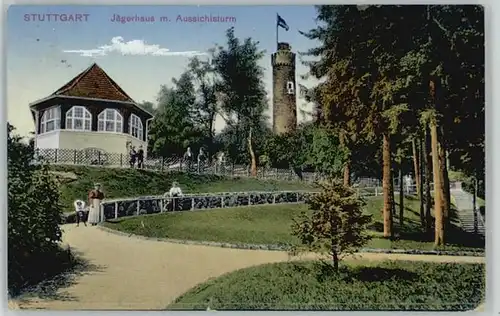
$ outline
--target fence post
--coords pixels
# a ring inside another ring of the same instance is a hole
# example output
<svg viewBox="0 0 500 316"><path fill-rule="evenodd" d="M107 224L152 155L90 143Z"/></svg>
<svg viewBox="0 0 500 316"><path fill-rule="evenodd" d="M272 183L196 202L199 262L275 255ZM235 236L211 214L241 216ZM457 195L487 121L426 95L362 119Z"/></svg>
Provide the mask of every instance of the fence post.
<svg viewBox="0 0 500 316"><path fill-rule="evenodd" d="M296 201L299 202L299 194L300 193L296 192Z"/></svg>
<svg viewBox="0 0 500 316"><path fill-rule="evenodd" d="M120 167L123 167L123 155L124 154L120 153Z"/></svg>
<svg viewBox="0 0 500 316"><path fill-rule="evenodd" d="M163 203L163 199L164 198L160 199L160 213L163 213L164 211Z"/></svg>
<svg viewBox="0 0 500 316"><path fill-rule="evenodd" d="M77 155L77 151L75 148L74 153L74 162L73 162L76 166Z"/></svg>
<svg viewBox="0 0 500 316"><path fill-rule="evenodd" d="M137 204L136 209L137 215L140 215L140 200L137 200Z"/></svg>
<svg viewBox="0 0 500 316"><path fill-rule="evenodd" d="M53 162L57 163L58 161L58 149L55 149L54 152L54 159L55 161Z"/></svg>
<svg viewBox="0 0 500 316"><path fill-rule="evenodd" d="M104 208L103 203L100 203L100 209L99 207L100 213L99 223L100 222L104 222Z"/></svg>
<svg viewBox="0 0 500 316"><path fill-rule="evenodd" d="M273 204L276 204L276 195L277 194L273 193Z"/></svg>
<svg viewBox="0 0 500 316"><path fill-rule="evenodd" d="M118 202L116 202L114 203L115 209L115 214L114 216L116 220L118 217Z"/></svg>
<svg viewBox="0 0 500 316"><path fill-rule="evenodd" d="M194 210L195 206L194 198L192 196L191 201L191 210Z"/></svg>
<svg viewBox="0 0 500 316"><path fill-rule="evenodd" d="M224 208L224 196L221 196L221 208Z"/></svg>
<svg viewBox="0 0 500 316"><path fill-rule="evenodd" d="M101 165L101 153L102 152L98 151L98 165Z"/></svg>
<svg viewBox="0 0 500 316"><path fill-rule="evenodd" d="M378 188L379 187L375 186L375 197L379 196L378 195Z"/></svg>
<svg viewBox="0 0 500 316"><path fill-rule="evenodd" d="M249 194L248 197L248 204L250 207L251 203L251 194Z"/></svg>

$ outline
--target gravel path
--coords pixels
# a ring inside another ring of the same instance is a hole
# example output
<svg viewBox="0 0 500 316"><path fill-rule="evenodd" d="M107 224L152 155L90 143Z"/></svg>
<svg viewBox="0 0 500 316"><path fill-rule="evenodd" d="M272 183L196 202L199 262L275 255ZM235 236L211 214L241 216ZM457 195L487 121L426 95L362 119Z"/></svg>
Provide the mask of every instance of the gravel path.
<svg viewBox="0 0 500 316"><path fill-rule="evenodd" d="M194 286L207 280L238 269L266 263L279 262L291 260L287 253L278 251L246 250L177 244L145 240L112 234L94 227L76 227L72 225L64 225L64 241L83 256L93 267L85 271L66 287L59 289L56 294L25 298L17 302L21 308L35 308L61 310L156 310L163 309L178 296ZM443 262L485 262L484 257L465 257L366 253L357 255L357 258L368 260L405 260ZM306 256L313 259L313 254Z"/></svg>

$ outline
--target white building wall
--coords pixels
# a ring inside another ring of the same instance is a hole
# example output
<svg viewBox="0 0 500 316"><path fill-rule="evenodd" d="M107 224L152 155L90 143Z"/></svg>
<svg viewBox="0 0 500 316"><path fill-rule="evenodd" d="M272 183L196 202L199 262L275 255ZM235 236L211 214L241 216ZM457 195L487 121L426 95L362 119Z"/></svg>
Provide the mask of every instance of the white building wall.
<svg viewBox="0 0 500 316"><path fill-rule="evenodd" d="M137 148L142 145L146 156L147 152L147 143L127 134L104 132L95 132L71 131L61 130L60 133L59 144L58 148L63 149L82 150L92 148L98 149L109 154L109 159L114 161L115 164L121 159L128 162L128 153L127 142L129 141ZM121 155L125 156L122 158L119 156Z"/></svg>
<svg viewBox="0 0 500 316"><path fill-rule="evenodd" d="M45 149L50 149L59 148L59 143L60 131L56 130L57 131L52 131L47 133L41 134L36 136L36 142L35 144L36 148Z"/></svg>

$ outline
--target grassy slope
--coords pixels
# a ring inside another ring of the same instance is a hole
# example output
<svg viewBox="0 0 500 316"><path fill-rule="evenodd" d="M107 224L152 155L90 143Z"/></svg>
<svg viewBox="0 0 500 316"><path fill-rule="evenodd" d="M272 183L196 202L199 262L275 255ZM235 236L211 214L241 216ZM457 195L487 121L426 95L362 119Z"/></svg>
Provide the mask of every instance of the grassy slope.
<svg viewBox="0 0 500 316"><path fill-rule="evenodd" d="M314 190L314 186L299 182L275 181L268 181L246 178L232 178L210 175L185 174L176 172L170 173L160 173L142 170L121 169L75 166L52 166L53 171L75 173L77 180L67 180L61 186L61 199L65 212L73 212L72 202L77 199L86 200L87 194L95 182L101 183L107 198L134 197L144 195L159 195L169 190L173 181L177 181L185 193L261 191L310 190Z"/></svg>
<svg viewBox="0 0 500 316"><path fill-rule="evenodd" d="M220 277L199 285L182 295L166 309L191 309L205 310L209 307L216 310L366 310L470 310L479 305L485 294L485 266L480 264L452 264L396 261L379 263L369 262L354 262L347 266L343 265L339 274L334 274L330 267L318 262L291 262L263 265L240 270Z"/></svg>
<svg viewBox="0 0 500 316"><path fill-rule="evenodd" d="M290 234L292 219L308 208L304 203L297 205L262 205L247 207L220 209L206 211L171 213L130 218L126 218L113 222L104 223L107 227L130 233L152 237L236 243L259 244L294 244L299 241ZM372 248L419 249L433 249L433 242L425 237L420 231L419 224L418 201L413 199L406 199L405 222L405 232L399 240L392 241L382 238L382 197L367 199L366 212L373 215L373 223L371 227L374 237L367 246ZM462 235L455 236L455 229L450 232L449 244L445 249L463 248L477 246L471 243L472 238L466 238Z"/></svg>

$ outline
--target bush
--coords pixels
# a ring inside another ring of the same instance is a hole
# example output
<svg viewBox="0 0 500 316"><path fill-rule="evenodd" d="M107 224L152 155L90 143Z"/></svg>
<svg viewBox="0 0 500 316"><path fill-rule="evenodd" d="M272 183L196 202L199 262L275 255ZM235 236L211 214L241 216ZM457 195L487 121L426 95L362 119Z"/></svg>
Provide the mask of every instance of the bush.
<svg viewBox="0 0 500 316"><path fill-rule="evenodd" d="M33 163L33 145L24 143L21 137L12 134L14 129L10 124L8 130L8 257L8 284L9 290L12 294L16 293L25 286L34 284L49 276L59 273L59 268L64 268L64 262L71 262L70 256L59 248L62 235L59 225L62 214L57 183L50 174L47 166Z"/></svg>
<svg viewBox="0 0 500 316"><path fill-rule="evenodd" d="M372 236L368 234L368 226L371 222L372 216L363 213L364 201L360 198L355 190L346 186L339 182L332 182L334 183L322 185L322 190L319 194L313 195L307 203L312 211L312 213L303 212L300 217L294 220L292 227L292 234L300 239L301 245L293 250L292 252L302 251L306 250L324 254L325 253L329 254L332 259L334 270L338 271L338 265L343 255L351 254L363 246L370 240Z"/></svg>

